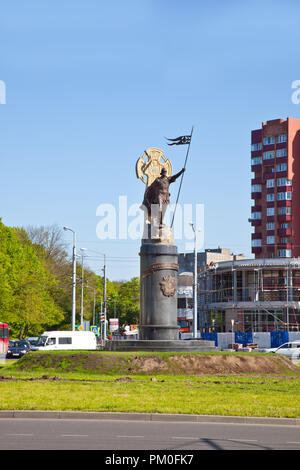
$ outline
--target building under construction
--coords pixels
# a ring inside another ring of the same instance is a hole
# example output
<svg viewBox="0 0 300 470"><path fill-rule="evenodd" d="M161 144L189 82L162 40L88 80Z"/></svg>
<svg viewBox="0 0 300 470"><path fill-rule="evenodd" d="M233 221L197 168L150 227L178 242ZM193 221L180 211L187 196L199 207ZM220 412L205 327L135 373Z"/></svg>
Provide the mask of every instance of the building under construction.
<svg viewBox="0 0 300 470"><path fill-rule="evenodd" d="M198 311L200 332L251 331L265 332L274 330L299 331L300 323L300 258L266 258L262 259L250 259L236 260L213 263L202 270L198 275L199 288L198 293Z"/></svg>

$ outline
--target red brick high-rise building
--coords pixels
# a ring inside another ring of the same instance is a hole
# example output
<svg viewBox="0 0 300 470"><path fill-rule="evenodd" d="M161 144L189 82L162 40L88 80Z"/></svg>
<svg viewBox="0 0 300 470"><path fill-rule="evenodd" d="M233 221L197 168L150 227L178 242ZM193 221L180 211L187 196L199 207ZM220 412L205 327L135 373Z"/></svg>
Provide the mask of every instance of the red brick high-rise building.
<svg viewBox="0 0 300 470"><path fill-rule="evenodd" d="M251 196L253 203L251 210L251 224L255 230L252 234L252 251L256 258L271 258L300 257L300 119L287 118L268 121L259 129L251 131L251 170L253 174L251 182Z"/></svg>

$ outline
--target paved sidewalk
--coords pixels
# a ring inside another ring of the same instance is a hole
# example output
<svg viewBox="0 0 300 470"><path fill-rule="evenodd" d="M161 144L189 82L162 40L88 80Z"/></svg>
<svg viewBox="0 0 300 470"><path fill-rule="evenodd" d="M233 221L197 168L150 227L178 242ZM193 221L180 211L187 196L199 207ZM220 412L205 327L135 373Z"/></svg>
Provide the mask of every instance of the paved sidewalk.
<svg viewBox="0 0 300 470"><path fill-rule="evenodd" d="M229 423L244 424L254 424L287 425L300 426L300 418L283 418L261 417L220 416L214 415L201 415L179 414L142 413L97 412L65 411L14 410L0 410L0 418L39 419L71 419L84 420L88 419L97 420L121 420L144 421L185 422Z"/></svg>

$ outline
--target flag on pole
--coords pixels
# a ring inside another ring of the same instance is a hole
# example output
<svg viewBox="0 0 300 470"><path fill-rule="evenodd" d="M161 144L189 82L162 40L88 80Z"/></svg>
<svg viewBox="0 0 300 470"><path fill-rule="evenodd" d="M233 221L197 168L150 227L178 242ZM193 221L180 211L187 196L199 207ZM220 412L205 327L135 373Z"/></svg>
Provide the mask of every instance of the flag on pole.
<svg viewBox="0 0 300 470"><path fill-rule="evenodd" d="M174 139L170 139L166 138L167 140L171 142L172 143L168 143L168 145L188 145L186 155L184 166L184 170L186 167L187 161L189 153L190 147L193 131L194 128L192 127L190 135L186 135L178 137ZM184 174L184 172L183 172L181 177L180 184L177 196L175 208L173 213L173 217L171 225L171 229L172 227L174 222L175 214L178 202Z"/></svg>
<svg viewBox="0 0 300 470"><path fill-rule="evenodd" d="M171 142L172 143L168 143L169 146L176 145L183 145L190 144L191 140L191 135L186 135L178 137L174 139L165 138Z"/></svg>

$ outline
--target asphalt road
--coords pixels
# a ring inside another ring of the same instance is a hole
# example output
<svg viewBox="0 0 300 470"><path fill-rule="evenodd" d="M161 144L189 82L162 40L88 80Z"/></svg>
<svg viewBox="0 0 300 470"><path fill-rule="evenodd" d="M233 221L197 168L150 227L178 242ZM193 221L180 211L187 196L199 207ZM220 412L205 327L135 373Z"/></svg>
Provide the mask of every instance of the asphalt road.
<svg viewBox="0 0 300 470"><path fill-rule="evenodd" d="M174 422L153 422L125 420L53 419L39 419L1 418L0 423L0 450L136 450L185 451L194 450L300 450L300 426L282 425L219 423L204 422L200 423Z"/></svg>

